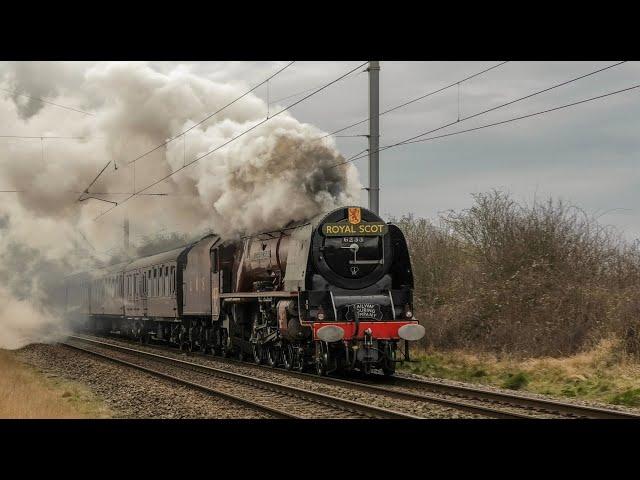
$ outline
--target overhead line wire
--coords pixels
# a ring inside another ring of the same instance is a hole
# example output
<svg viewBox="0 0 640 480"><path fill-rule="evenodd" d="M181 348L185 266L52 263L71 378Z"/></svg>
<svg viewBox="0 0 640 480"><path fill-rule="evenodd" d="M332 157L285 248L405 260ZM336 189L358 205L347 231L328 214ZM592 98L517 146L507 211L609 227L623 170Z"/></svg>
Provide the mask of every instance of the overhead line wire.
<svg viewBox="0 0 640 480"><path fill-rule="evenodd" d="M87 115L94 116L95 114L77 109L72 107L66 106L59 104L37 97L32 96L22 93L18 93L17 91L8 89L0 88L0 90L9 93L29 98L40 101L44 103L52 105L61 108L73 111Z"/></svg>
<svg viewBox="0 0 640 480"><path fill-rule="evenodd" d="M462 122L494 111L546 92L569 84L620 65L626 63L626 61L623 61L604 67L588 73L551 86L527 95L468 116L441 126L408 138L392 144L380 147L377 152L383 151L387 149L409 143L413 140ZM361 154L356 154L345 161L334 165L333 167L348 163L364 157L356 157Z"/></svg>
<svg viewBox="0 0 640 480"><path fill-rule="evenodd" d="M430 92L390 108L380 113L379 112L379 117L428 97L436 94L453 87L461 83L500 67L509 62L510 61L505 61L468 76L462 79ZM362 120L341 128L319 138L322 139L336 134L353 127L367 122L370 119L368 118Z"/></svg>
<svg viewBox="0 0 640 480"><path fill-rule="evenodd" d="M386 148L392 148L413 143L418 143L456 135L500 125L540 115L579 105L585 103L604 98L621 93L640 88L640 83L636 85L597 96L570 103L536 112L480 126L450 133L422 139L415 139L399 142L395 144L387 146ZM365 157L359 153L345 161L332 166L333 167L354 161Z"/></svg>
<svg viewBox="0 0 640 480"><path fill-rule="evenodd" d="M152 183L138 192L134 192L131 196L124 200L117 206L113 207L94 218L96 220L116 208L122 205L135 196L162 182L186 168L190 166L209 155L219 150L239 138L281 114L320 92L343 79L369 62L364 62L351 70L297 101L282 109L273 115L259 122L253 126L233 137L219 146L205 153L160 179Z"/></svg>
<svg viewBox="0 0 640 480"><path fill-rule="evenodd" d="M132 160L127 163L128 164L134 163L151 153L184 135L195 128L240 100L255 90L269 81L292 65L296 61L292 61L270 76L241 95L201 120L189 128L162 143Z"/></svg>

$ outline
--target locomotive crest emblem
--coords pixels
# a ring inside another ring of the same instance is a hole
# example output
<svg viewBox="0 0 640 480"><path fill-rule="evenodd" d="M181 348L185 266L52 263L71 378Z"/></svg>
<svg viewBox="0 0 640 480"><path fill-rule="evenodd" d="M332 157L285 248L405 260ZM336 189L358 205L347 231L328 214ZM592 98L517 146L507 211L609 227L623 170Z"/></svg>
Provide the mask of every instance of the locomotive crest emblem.
<svg viewBox="0 0 640 480"><path fill-rule="evenodd" d="M349 207L348 210L348 220L350 224L359 224L361 221L361 209L358 207Z"/></svg>

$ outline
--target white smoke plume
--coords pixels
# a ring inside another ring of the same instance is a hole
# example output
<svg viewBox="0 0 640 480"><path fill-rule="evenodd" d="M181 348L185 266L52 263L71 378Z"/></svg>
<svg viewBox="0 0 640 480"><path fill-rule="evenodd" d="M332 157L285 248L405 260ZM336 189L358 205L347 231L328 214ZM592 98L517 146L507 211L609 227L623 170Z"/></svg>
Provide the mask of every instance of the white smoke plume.
<svg viewBox="0 0 640 480"><path fill-rule="evenodd" d="M16 193L0 193L0 348L15 348L32 341L44 340L64 330L62 277L70 272L108 262L111 256L121 252L123 216L129 215L133 241L165 231L192 234L209 230L227 237L282 227L293 221L303 220L340 205L357 202L361 188L356 169L350 164L332 168L343 159L330 138L319 140L323 132L285 112L145 192L164 193L168 196L137 196L94 222L94 218L113 205L96 200L76 201L81 192L108 161L113 162L90 190L96 197L119 202L138 191L264 120L268 105L252 93L172 143L131 164L131 160L190 127L245 92L248 85L219 83L195 74L180 66L164 74L146 63L15 62L0 65L0 135L82 137L78 139L0 139L0 190L21 190ZM36 97L93 114L87 115L41 102Z"/></svg>

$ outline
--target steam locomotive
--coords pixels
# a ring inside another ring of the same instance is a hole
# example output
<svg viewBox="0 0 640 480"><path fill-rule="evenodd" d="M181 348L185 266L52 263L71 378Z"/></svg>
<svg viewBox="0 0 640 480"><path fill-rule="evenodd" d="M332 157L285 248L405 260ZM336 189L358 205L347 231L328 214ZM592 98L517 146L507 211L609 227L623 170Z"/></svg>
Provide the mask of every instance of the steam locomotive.
<svg viewBox="0 0 640 480"><path fill-rule="evenodd" d="M68 314L82 321L86 329L100 333L125 335L143 342L163 341L186 350L235 357L301 371L312 367L320 375L358 370L368 374L374 368L392 376L398 362L408 359L409 343L423 337L426 331L413 317L412 298L413 278L406 240L397 225L386 223L371 211L358 207L343 207L306 222L275 231L224 241L218 235L208 235L196 242L183 247L90 272L67 276L65 284Z"/></svg>

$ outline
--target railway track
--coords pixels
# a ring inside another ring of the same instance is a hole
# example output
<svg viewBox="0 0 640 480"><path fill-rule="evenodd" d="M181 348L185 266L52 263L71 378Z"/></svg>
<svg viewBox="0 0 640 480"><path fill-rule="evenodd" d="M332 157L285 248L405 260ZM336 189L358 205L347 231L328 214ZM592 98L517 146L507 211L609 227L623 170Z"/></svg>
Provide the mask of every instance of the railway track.
<svg viewBox="0 0 640 480"><path fill-rule="evenodd" d="M640 419L640 414L599 407L582 405L556 400L535 398L521 394L493 391L476 387L445 384L439 382L398 376L394 377L385 377L381 375L375 375L365 378L345 378L323 377L307 373L294 372L262 365L196 353L189 353L195 359L199 358L230 365L235 365L255 372L266 371L340 388L368 393L372 395L419 403L429 403L489 418L529 419L548 418L587 418L610 419ZM149 346L147 347L166 351L166 346Z"/></svg>
<svg viewBox="0 0 640 480"><path fill-rule="evenodd" d="M236 402L278 418L292 418L296 419L315 418L373 418L416 419L421 417L387 408L383 408L322 393L258 378L227 370L186 361L163 355L99 340L78 336L71 336L62 345L94 356L139 370L175 383Z"/></svg>
<svg viewBox="0 0 640 480"><path fill-rule="evenodd" d="M371 378L372 381L381 381L389 386L398 388L403 391L405 390L419 392L427 391L475 401L479 401L496 405L512 405L525 410L551 414L555 416L567 418L610 419L633 419L640 420L640 413L636 413L594 406L584 405L556 400L532 397L526 395L489 390L469 385L452 385L424 379L416 379L405 377L385 377L380 374Z"/></svg>
<svg viewBox="0 0 640 480"><path fill-rule="evenodd" d="M371 375L367 378L360 377L356 379L321 377L313 374L287 371L286 374L307 379L312 378L317 382L348 387L376 394L382 394L392 397L419 402L429 402L492 418L521 419L562 418L611 419L640 419L640 414L607 408L583 405L555 400L536 398L520 394L494 391L468 385L452 385L424 379L415 379L399 376L389 377L377 374ZM264 365L258 365L231 359L215 357L215 359L232 364L247 365L253 368L271 370L280 372L284 370ZM211 358L204 354L191 354Z"/></svg>

